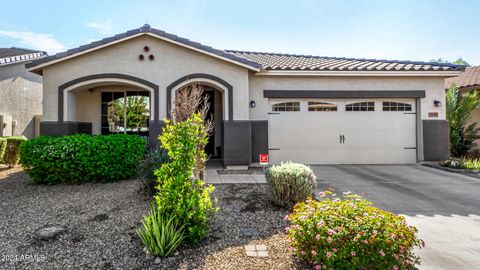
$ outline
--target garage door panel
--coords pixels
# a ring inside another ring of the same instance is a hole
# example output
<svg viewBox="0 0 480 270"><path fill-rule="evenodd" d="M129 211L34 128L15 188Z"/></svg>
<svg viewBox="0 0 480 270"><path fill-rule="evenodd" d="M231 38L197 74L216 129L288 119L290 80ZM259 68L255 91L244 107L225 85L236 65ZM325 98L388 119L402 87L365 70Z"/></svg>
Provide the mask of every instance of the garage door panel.
<svg viewBox="0 0 480 270"><path fill-rule="evenodd" d="M344 111L345 104L353 102L349 101L335 100L339 111L305 111L306 106L301 106L302 110L298 112L288 112L269 114L269 136L270 160L274 163L279 163L283 161L292 161L310 164L381 164L416 163L416 118L414 100L407 101L412 105L412 110L408 112L396 111L382 111L382 101L375 101L375 111ZM340 135L344 135L345 141L341 142Z"/></svg>

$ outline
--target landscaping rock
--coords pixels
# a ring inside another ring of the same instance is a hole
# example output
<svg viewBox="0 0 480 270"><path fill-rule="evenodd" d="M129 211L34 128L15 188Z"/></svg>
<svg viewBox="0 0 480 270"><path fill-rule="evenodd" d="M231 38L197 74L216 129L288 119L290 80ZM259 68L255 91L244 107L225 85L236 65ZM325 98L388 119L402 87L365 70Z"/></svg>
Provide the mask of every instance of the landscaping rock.
<svg viewBox="0 0 480 270"><path fill-rule="evenodd" d="M58 235L66 231L66 228L63 226L51 225L53 226L47 226L39 229L36 233L38 239L43 240L49 240L54 238Z"/></svg>
<svg viewBox="0 0 480 270"><path fill-rule="evenodd" d="M160 257L157 257L155 260L155 264L160 264L162 262Z"/></svg>

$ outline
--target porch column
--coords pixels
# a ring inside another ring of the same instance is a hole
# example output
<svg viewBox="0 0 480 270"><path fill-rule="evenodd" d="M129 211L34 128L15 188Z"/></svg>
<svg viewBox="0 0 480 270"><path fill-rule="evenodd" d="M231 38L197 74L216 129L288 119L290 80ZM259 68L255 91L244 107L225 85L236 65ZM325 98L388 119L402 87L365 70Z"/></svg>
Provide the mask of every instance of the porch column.
<svg viewBox="0 0 480 270"><path fill-rule="evenodd" d="M228 120L223 122L223 161L225 166L242 166L242 167L250 165L251 161L252 153L251 144L252 146L251 123L249 120Z"/></svg>

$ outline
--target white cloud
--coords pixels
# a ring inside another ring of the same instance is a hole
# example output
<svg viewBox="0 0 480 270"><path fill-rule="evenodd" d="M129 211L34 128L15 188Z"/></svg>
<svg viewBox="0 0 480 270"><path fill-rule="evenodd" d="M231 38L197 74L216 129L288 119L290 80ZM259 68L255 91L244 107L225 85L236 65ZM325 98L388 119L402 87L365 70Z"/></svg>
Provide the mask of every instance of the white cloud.
<svg viewBox="0 0 480 270"><path fill-rule="evenodd" d="M53 35L49 34L41 34L30 32L12 31L8 31L0 30L0 36L3 36L11 38L17 41L19 45L28 48L45 51L49 53L54 53L66 50L66 47L60 42L53 38Z"/></svg>
<svg viewBox="0 0 480 270"><path fill-rule="evenodd" d="M112 27L110 22L102 22L104 23L98 22L90 22L86 24L86 26L91 28L104 35L111 34Z"/></svg>

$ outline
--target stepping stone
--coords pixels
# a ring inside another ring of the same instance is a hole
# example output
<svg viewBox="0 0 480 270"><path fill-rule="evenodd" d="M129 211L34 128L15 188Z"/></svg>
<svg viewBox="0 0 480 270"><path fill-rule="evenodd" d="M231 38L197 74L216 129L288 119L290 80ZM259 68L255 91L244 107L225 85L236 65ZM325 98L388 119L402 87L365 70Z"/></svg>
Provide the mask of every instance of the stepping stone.
<svg viewBox="0 0 480 270"><path fill-rule="evenodd" d="M260 257L268 257L268 253L265 249L265 251L257 251L257 256Z"/></svg>
<svg viewBox="0 0 480 270"><path fill-rule="evenodd" d="M268 257L268 253L267 249L265 245L245 245L244 248L245 246L246 255L249 257Z"/></svg>
<svg viewBox="0 0 480 270"><path fill-rule="evenodd" d="M48 240L53 238L62 233L66 231L66 229L64 226L60 226L54 225L52 226L47 226L39 229L36 233L38 239L43 240Z"/></svg>

